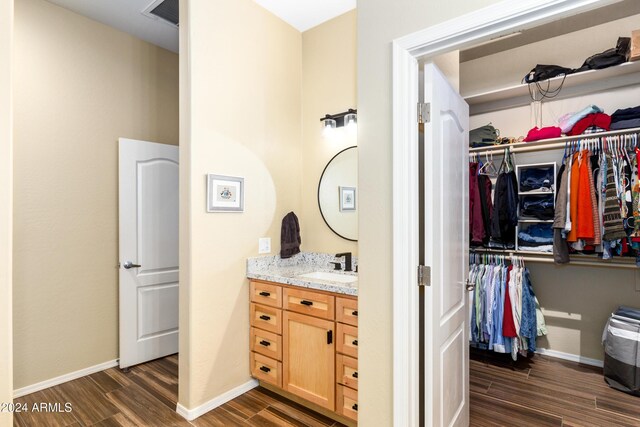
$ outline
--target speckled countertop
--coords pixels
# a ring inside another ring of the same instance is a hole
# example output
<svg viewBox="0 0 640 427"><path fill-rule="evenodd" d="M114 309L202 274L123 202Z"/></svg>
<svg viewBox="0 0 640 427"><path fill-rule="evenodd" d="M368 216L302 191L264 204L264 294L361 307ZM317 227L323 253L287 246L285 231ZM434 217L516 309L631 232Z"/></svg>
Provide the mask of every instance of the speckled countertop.
<svg viewBox="0 0 640 427"><path fill-rule="evenodd" d="M316 272L328 272L357 277L357 273L340 271L335 271L330 263L338 261L333 254L303 252L287 259L282 259L278 256L269 256L249 258L247 262L247 278L255 279L312 289L354 296L358 296L358 281L350 283L344 283L328 280L301 278L300 275ZM353 257L353 267L357 266L357 257ZM344 258L342 258L342 266L344 270Z"/></svg>

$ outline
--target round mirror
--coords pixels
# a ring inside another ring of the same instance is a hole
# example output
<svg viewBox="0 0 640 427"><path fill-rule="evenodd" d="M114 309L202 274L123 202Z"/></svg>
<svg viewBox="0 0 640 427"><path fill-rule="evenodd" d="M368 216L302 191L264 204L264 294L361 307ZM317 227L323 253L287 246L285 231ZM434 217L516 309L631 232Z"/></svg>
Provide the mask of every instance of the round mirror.
<svg viewBox="0 0 640 427"><path fill-rule="evenodd" d="M358 217L357 164L357 147L353 146L341 151L332 158L325 168L320 179L318 190L318 201L321 214L325 222L334 233L347 240L356 241L358 234Z"/></svg>

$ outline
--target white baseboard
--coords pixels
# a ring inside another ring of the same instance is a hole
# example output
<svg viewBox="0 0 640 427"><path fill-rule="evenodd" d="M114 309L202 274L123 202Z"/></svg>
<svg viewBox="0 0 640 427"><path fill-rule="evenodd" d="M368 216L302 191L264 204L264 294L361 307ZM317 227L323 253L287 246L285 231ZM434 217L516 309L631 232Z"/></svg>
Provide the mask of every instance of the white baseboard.
<svg viewBox="0 0 640 427"><path fill-rule="evenodd" d="M542 348L538 348L536 353L552 357L584 364L599 367L603 367L603 361L601 360L588 358L578 355L552 350Z"/></svg>
<svg viewBox="0 0 640 427"><path fill-rule="evenodd" d="M102 371L113 367L118 366L118 359L109 361L63 375L15 390L13 394L15 398L36 392L70 381Z"/></svg>
<svg viewBox="0 0 640 427"><path fill-rule="evenodd" d="M258 386L258 380L253 379L245 383L216 397L193 409L189 409L178 403L176 408L176 412L188 421L191 421L197 418L231 400L241 395Z"/></svg>

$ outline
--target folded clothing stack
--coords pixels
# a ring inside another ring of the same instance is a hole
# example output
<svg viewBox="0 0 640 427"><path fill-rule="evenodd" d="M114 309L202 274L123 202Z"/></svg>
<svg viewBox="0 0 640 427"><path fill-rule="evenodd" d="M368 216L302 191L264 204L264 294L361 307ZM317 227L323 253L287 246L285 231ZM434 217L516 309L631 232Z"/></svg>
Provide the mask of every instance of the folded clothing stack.
<svg viewBox="0 0 640 427"><path fill-rule="evenodd" d="M550 220L554 218L554 212L555 214L553 195L551 194L548 196L524 196L521 200L521 217L536 218L542 220Z"/></svg>
<svg viewBox="0 0 640 427"><path fill-rule="evenodd" d="M616 110L611 116L611 130L619 130L640 127L640 105L635 107L620 109Z"/></svg>
<svg viewBox="0 0 640 427"><path fill-rule="evenodd" d="M598 131L606 131L610 130L611 122L611 116L604 113L591 113L578 121L566 134L570 136L581 135L585 133L595 133Z"/></svg>
<svg viewBox="0 0 640 427"><path fill-rule="evenodd" d="M568 134L573 128L577 123L586 117L591 114L601 113L605 112L601 108L595 105L589 105L581 111L572 113L568 113L562 116L558 119L558 123L563 133Z"/></svg>
<svg viewBox="0 0 640 427"><path fill-rule="evenodd" d="M520 170L519 183L520 192L543 191L552 191L553 174L554 170L553 167L535 167L531 168L523 168Z"/></svg>
<svg viewBox="0 0 640 427"><path fill-rule="evenodd" d="M474 129L469 132L469 145L472 147L480 147L484 146L495 145L497 142L499 132L495 128L493 125L490 124Z"/></svg>
<svg viewBox="0 0 640 427"><path fill-rule="evenodd" d="M520 249L541 252L552 252L553 248L553 233L552 224L548 223L543 223L541 224L534 224L524 229L519 230L518 235L518 245Z"/></svg>

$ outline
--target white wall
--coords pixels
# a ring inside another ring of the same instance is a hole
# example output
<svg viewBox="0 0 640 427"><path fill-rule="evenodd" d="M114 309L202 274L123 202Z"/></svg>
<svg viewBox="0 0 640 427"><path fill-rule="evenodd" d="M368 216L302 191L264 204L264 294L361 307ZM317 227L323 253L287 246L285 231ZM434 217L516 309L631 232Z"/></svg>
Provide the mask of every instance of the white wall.
<svg viewBox="0 0 640 427"><path fill-rule="evenodd" d="M333 114L357 107L356 50L357 12L353 10L302 33L302 107L303 123L302 132L303 176L301 228L302 238L302 249L306 251L336 253L350 251L357 255L358 243L345 240L333 233L325 223L319 211L317 193L319 180L325 166L333 156L343 149L357 144L357 135L340 128L330 137L323 136L319 119L326 114Z"/></svg>
<svg viewBox="0 0 640 427"><path fill-rule="evenodd" d="M495 0L450 0L445 3L434 0L360 0L358 4L358 35L359 183L361 191L359 224L360 230L359 252L360 274L359 304L361 316L359 331L360 339L359 362L360 378L359 399L361 403L359 414L360 424L364 426L392 426L392 210L392 164L391 43L394 39L496 2Z"/></svg>
<svg viewBox="0 0 640 427"><path fill-rule="evenodd" d="M13 1L2 1L0 5L0 402L12 402L13 394L13 354L12 331L12 188L12 148L13 144L12 129L12 47L13 25ZM12 414L8 412L0 412L0 427L12 427Z"/></svg>
<svg viewBox="0 0 640 427"><path fill-rule="evenodd" d="M14 144L14 319L15 385L17 389L118 358L118 136L174 144L178 143L178 55L43 0L18 0L15 5Z"/></svg>
<svg viewBox="0 0 640 427"><path fill-rule="evenodd" d="M190 41L180 56L182 71L188 71L181 84L181 247L181 341L179 402L188 409L192 409L250 380L249 353L249 303L246 258L257 255L259 237L271 237L274 251L279 250L281 220L290 211L301 211L301 62L302 37L299 32L250 0L191 0L183 3L181 35ZM207 213L205 207L205 177L207 173L245 177L245 209L243 213Z"/></svg>

